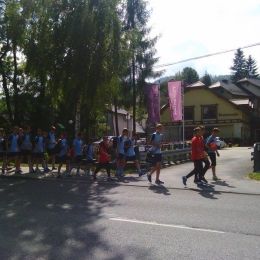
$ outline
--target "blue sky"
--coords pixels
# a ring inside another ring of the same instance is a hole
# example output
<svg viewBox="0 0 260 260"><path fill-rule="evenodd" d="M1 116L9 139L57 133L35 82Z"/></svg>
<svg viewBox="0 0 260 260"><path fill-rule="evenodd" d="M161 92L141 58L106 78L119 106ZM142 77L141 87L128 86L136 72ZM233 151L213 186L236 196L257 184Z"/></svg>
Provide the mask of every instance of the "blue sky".
<svg viewBox="0 0 260 260"><path fill-rule="evenodd" d="M152 12L149 24L153 29L150 36L161 35L156 46L157 51L157 55L160 59L157 65L176 62L182 60L204 55L241 47L260 42L260 0L237 1L233 0L220 0L216 1L210 0L148 0L149 6ZM195 68L201 77L207 69L208 74L217 75L230 74L230 68L234 56L234 52L229 53L193 61L183 63L163 68L166 70L164 76L170 76L188 66ZM243 50L246 57L250 54L257 61L258 67L260 67L260 45Z"/></svg>

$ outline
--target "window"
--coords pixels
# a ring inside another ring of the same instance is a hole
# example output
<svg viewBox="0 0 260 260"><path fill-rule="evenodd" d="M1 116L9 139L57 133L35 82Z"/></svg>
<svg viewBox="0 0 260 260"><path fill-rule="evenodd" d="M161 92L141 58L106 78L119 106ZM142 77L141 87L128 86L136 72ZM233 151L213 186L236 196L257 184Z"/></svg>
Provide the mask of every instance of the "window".
<svg viewBox="0 0 260 260"><path fill-rule="evenodd" d="M205 119L217 119L217 106L215 105L210 105L206 106L202 106L202 117L203 121Z"/></svg>
<svg viewBox="0 0 260 260"><path fill-rule="evenodd" d="M184 119L187 120L194 120L194 107L184 107Z"/></svg>

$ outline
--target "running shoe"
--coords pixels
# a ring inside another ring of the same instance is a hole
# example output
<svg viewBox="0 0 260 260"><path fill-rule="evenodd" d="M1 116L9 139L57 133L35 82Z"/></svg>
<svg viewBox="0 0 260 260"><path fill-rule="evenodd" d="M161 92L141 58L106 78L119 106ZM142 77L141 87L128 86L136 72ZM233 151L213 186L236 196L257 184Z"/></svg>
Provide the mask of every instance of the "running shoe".
<svg viewBox="0 0 260 260"><path fill-rule="evenodd" d="M35 173L37 172L33 169L28 173Z"/></svg>
<svg viewBox="0 0 260 260"><path fill-rule="evenodd" d="M2 174L6 173L5 172L4 168L3 170L2 168Z"/></svg>
<svg viewBox="0 0 260 260"><path fill-rule="evenodd" d="M21 173L20 169L19 171L15 171L15 174L21 174Z"/></svg>
<svg viewBox="0 0 260 260"><path fill-rule="evenodd" d="M56 170L57 168L56 167L52 167L52 170Z"/></svg>
<svg viewBox="0 0 260 260"><path fill-rule="evenodd" d="M110 177L107 177L107 181L114 181L114 179Z"/></svg>
<svg viewBox="0 0 260 260"><path fill-rule="evenodd" d="M186 176L183 176L182 179L184 185L186 186L187 180Z"/></svg>
<svg viewBox="0 0 260 260"><path fill-rule="evenodd" d="M96 175L94 174L92 174L93 180L96 181L97 179Z"/></svg>
<svg viewBox="0 0 260 260"><path fill-rule="evenodd" d="M159 179L154 182L159 185L164 184L164 182L159 180Z"/></svg>
<svg viewBox="0 0 260 260"><path fill-rule="evenodd" d="M222 180L215 175L214 177L213 175L213 180L217 181L218 180Z"/></svg>
<svg viewBox="0 0 260 260"><path fill-rule="evenodd" d="M147 178L150 183L152 182L152 179L150 174L147 174Z"/></svg>
<svg viewBox="0 0 260 260"><path fill-rule="evenodd" d="M204 178L206 177L203 177L201 178L202 182L207 183L209 182Z"/></svg>
<svg viewBox="0 0 260 260"><path fill-rule="evenodd" d="M59 174L55 177L58 178L62 178L61 174Z"/></svg>
<svg viewBox="0 0 260 260"><path fill-rule="evenodd" d="M200 187L207 186L202 182L197 182L197 186Z"/></svg>

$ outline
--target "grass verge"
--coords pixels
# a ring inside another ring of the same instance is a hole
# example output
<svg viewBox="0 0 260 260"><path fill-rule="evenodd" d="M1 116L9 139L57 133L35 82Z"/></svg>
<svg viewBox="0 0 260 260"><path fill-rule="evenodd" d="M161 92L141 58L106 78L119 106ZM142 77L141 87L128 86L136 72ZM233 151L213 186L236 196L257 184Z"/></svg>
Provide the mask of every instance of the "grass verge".
<svg viewBox="0 0 260 260"><path fill-rule="evenodd" d="M249 178L257 181L260 181L260 172L253 172L255 173L250 173L248 176Z"/></svg>

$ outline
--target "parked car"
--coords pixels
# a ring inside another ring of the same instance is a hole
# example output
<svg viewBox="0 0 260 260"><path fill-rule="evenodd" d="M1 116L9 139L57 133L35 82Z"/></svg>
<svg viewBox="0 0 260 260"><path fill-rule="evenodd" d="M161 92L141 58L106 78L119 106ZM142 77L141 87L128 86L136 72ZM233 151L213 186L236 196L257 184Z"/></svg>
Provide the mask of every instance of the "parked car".
<svg viewBox="0 0 260 260"><path fill-rule="evenodd" d="M218 149L224 148L226 145L226 143L218 137L215 138L217 139L216 143L218 147Z"/></svg>

